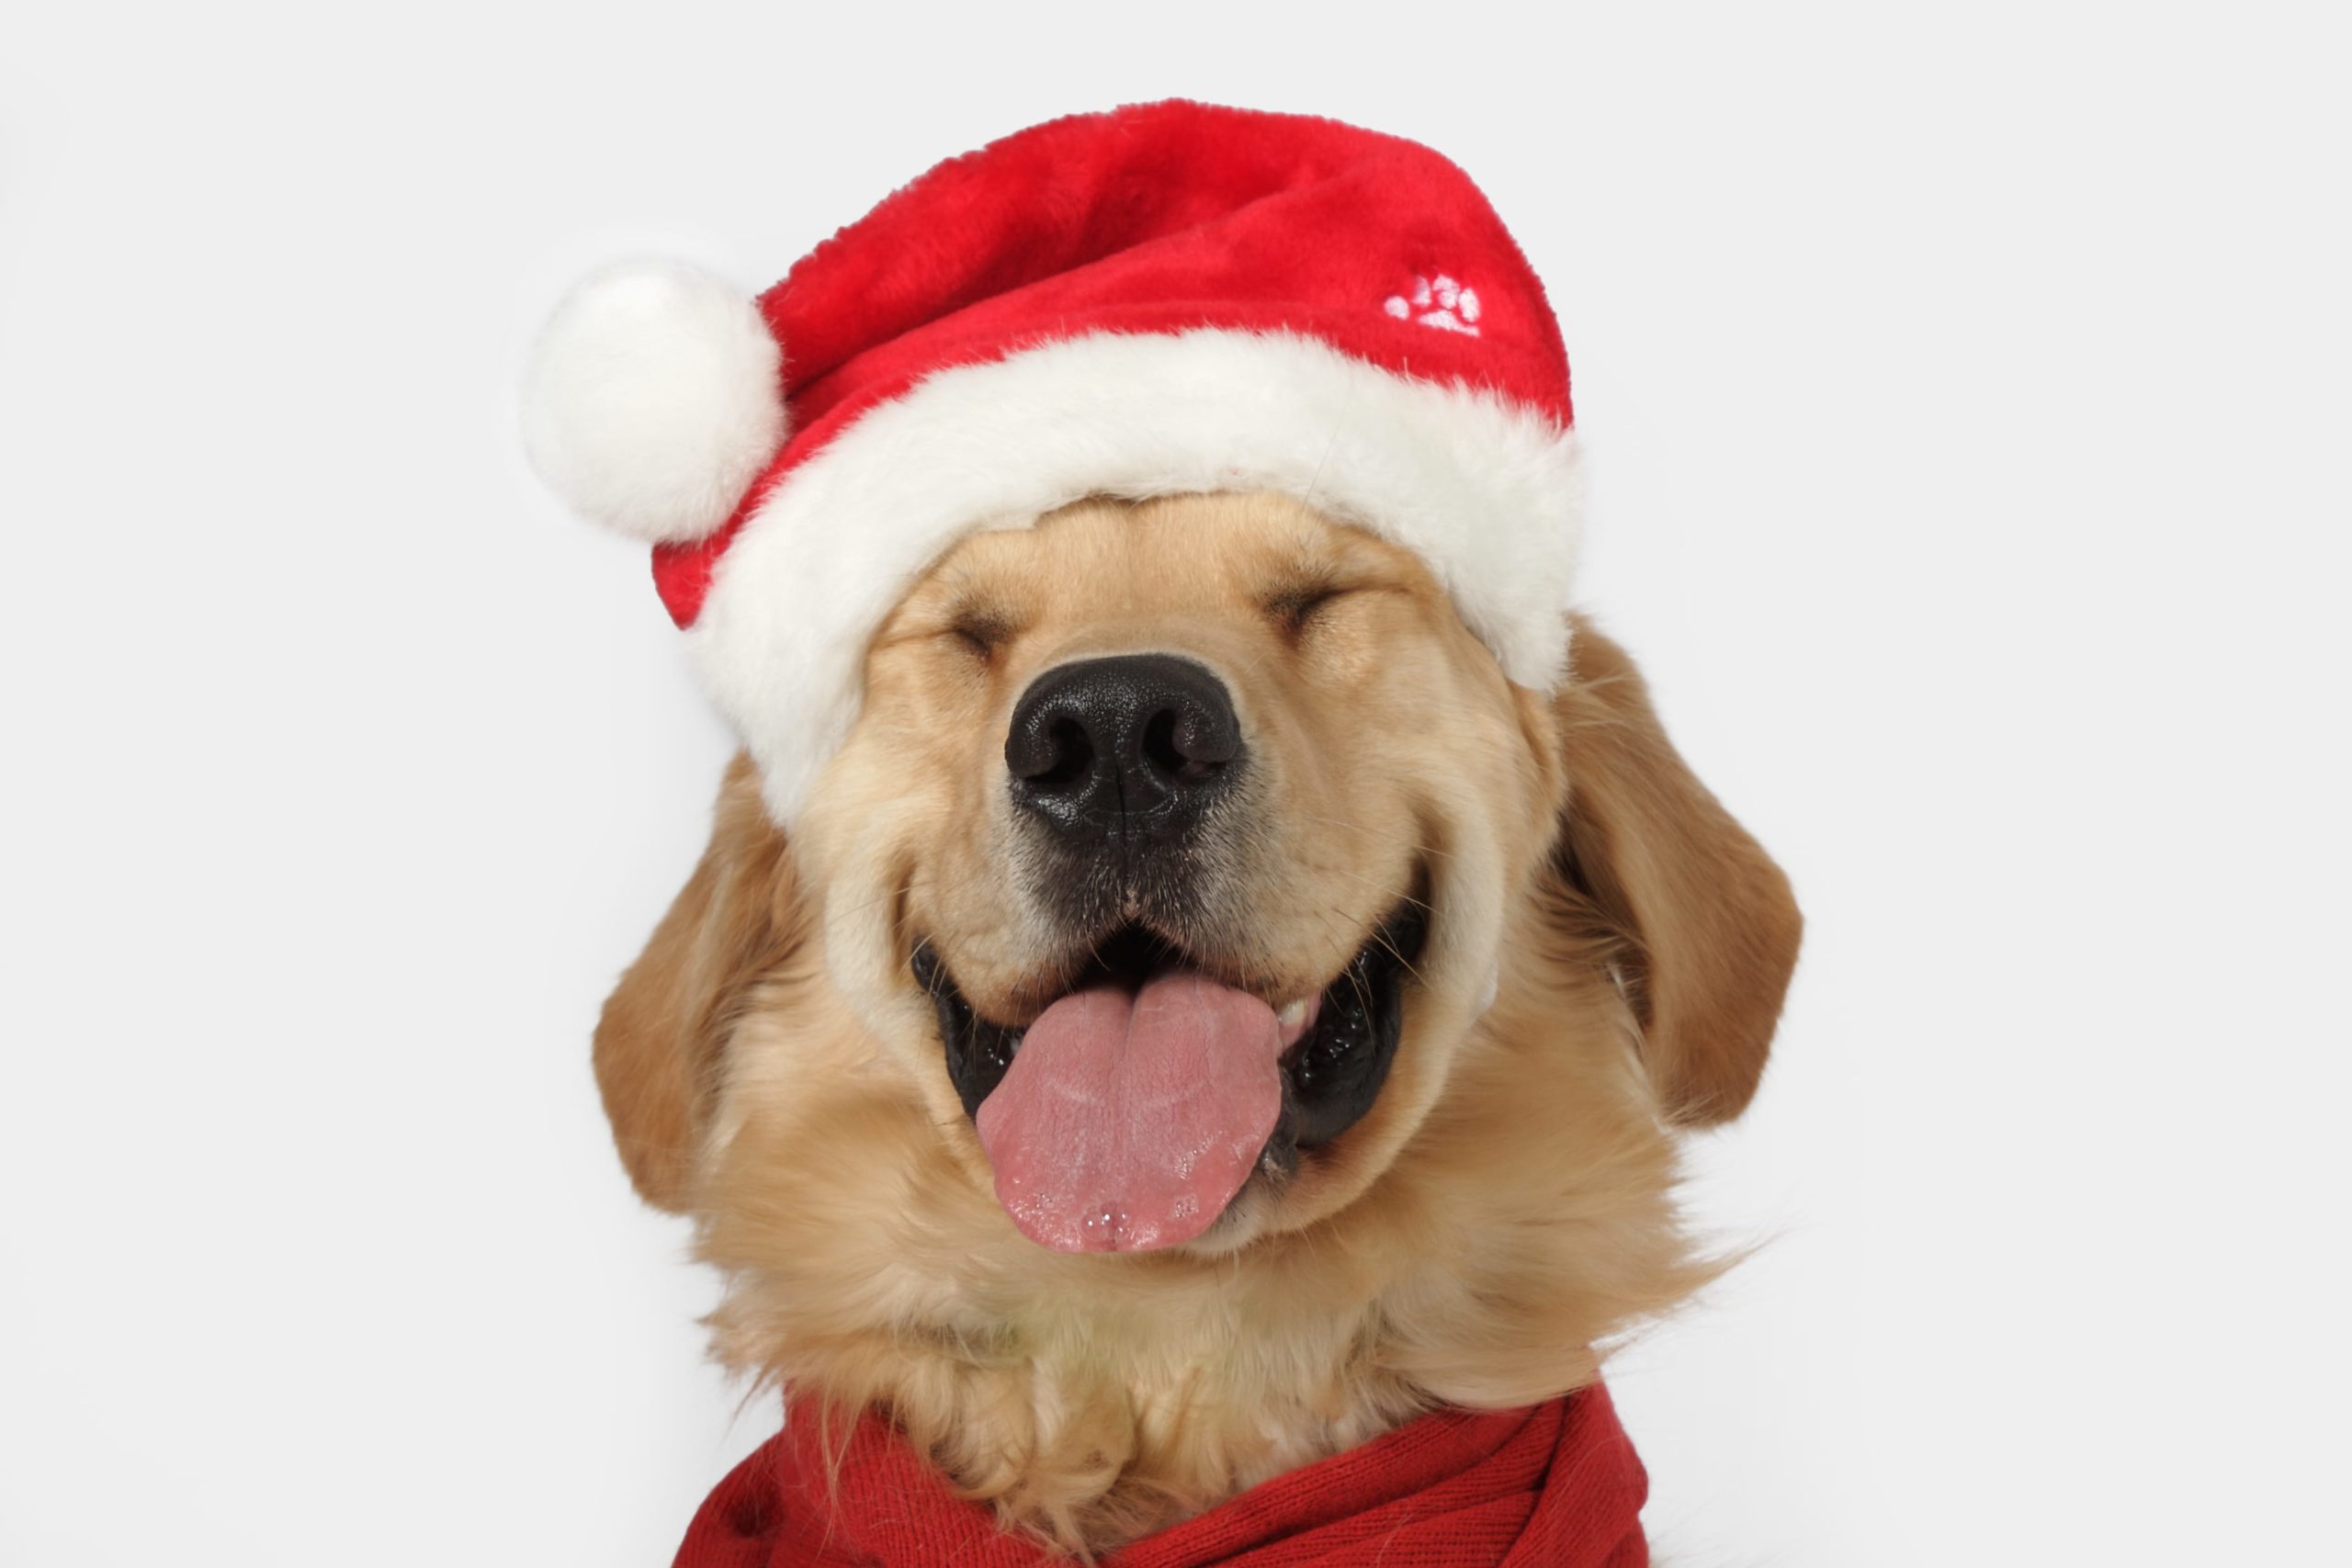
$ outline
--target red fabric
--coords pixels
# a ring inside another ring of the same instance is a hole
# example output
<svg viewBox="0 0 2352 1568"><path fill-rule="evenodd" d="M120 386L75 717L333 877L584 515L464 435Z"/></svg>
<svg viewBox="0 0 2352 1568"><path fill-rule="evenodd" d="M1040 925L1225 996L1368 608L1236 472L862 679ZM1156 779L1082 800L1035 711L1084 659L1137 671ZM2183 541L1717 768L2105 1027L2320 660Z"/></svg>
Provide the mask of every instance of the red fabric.
<svg viewBox="0 0 2352 1568"><path fill-rule="evenodd" d="M1096 333L1176 333L1205 327L1298 333L1399 375L1482 388L1571 423L1566 354L1540 282L1481 193L1454 164L1419 144L1326 120L1171 101L1053 120L936 166L810 253L760 303L783 351L792 435L728 523L705 541L656 547L656 583L679 626L695 619L717 561L750 513L789 473L868 411L944 367L1000 359L1022 348ZM1441 273L1474 284L1479 304L1476 333L1436 331L1385 307Z"/></svg>
<svg viewBox="0 0 2352 1568"><path fill-rule="evenodd" d="M1384 1568L1645 1568L1649 1559L1639 1519L1646 1477L1601 1386L1529 1408L1496 1414L1442 1410L1350 1451L1267 1483L1207 1513L1112 1554L1104 1568L1334 1568L1376 1562ZM853 1430L833 1491L816 1420L795 1421L737 1468L699 1509L673 1568L1065 1568L1069 1561L999 1529L988 1508L955 1498L943 1479L881 1419L869 1415Z"/></svg>

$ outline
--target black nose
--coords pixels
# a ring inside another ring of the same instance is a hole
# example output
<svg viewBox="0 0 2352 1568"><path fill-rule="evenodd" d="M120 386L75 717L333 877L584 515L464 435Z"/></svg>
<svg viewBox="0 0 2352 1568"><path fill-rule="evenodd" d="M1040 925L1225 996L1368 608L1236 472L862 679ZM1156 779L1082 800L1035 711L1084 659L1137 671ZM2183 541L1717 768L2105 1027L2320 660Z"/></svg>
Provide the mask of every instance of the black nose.
<svg viewBox="0 0 2352 1568"><path fill-rule="evenodd" d="M1167 842L1196 828L1208 804L1232 782L1244 750L1229 694L1215 674L1196 662L1165 654L1141 654L1078 661L1049 670L1033 683L1014 709L1005 751L1014 801L1071 841Z"/></svg>

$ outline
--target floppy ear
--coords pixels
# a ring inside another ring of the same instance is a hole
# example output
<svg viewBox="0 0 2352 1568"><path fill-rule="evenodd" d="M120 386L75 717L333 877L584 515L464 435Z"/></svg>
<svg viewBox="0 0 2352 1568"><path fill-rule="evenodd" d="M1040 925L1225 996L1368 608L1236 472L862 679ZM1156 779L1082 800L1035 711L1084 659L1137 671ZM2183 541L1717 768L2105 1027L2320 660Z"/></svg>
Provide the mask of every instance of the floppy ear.
<svg viewBox="0 0 2352 1568"><path fill-rule="evenodd" d="M1573 674L1556 700L1567 786L1562 848L1563 874L1618 942L1621 977L1644 1029L1644 1062L1667 1116L1682 1125L1708 1125L1738 1116L1757 1089L1799 946L1803 922L1785 874L1686 767L1657 719L1643 679L1624 651L1579 616L1573 621Z"/></svg>
<svg viewBox="0 0 2352 1568"><path fill-rule="evenodd" d="M649 1203L678 1213L687 1206L689 1182L724 1038L752 982L788 956L799 938L784 838L766 814L749 757L739 755L728 769L715 810L712 838L696 869L604 1008L593 1047L595 1072L620 1156L637 1190Z"/></svg>

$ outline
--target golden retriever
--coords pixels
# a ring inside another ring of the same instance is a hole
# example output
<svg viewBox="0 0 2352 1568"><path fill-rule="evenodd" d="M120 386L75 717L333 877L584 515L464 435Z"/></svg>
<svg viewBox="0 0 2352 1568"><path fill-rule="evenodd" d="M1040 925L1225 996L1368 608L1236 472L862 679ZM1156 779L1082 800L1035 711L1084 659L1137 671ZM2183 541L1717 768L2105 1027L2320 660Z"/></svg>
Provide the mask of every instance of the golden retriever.
<svg viewBox="0 0 2352 1568"><path fill-rule="evenodd" d="M695 1218L699 1255L724 1272L715 1345L726 1365L832 1409L880 1408L969 1495L1065 1550L1099 1552L1441 1405L1525 1405L1592 1381L1601 1348L1708 1278L1672 1206L1676 1130L1737 1115L1755 1090L1798 947L1801 920L1783 874L1676 756L1625 654L1584 619L1572 623L1572 677L1549 699L1509 682L1420 558L1286 497L1240 493L1077 503L1025 528L967 536L909 592L866 649L863 712L788 839L773 825L748 759L729 769L705 857L605 1009L594 1055L622 1158L648 1201ZM1088 1117L1129 1128L1143 1152L1088 1141ZM1192 1031L1151 1025L1151 1005L1188 1010ZM1203 1032L1242 1065L1204 1064Z"/></svg>

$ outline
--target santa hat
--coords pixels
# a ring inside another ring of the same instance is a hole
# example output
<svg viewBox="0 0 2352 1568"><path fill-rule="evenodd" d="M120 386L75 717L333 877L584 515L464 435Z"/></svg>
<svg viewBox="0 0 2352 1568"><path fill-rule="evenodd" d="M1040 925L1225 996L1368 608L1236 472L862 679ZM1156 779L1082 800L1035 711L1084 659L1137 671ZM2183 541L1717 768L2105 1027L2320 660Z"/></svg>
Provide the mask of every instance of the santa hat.
<svg viewBox="0 0 2352 1568"><path fill-rule="evenodd" d="M1541 284L1480 192L1456 166L1420 145L1321 119L1171 102L1057 119L941 164L817 248L756 301L697 270L669 264L627 265L588 279L560 307L537 345L526 389L524 428L534 463L549 486L582 514L654 544L654 579L709 693L763 765L771 809L786 823L855 719L866 643L899 597L956 539L978 530L1020 527L1081 498L1260 490L1289 493L1419 553L1512 682L1548 690L1563 674L1578 508L1567 361Z"/></svg>

